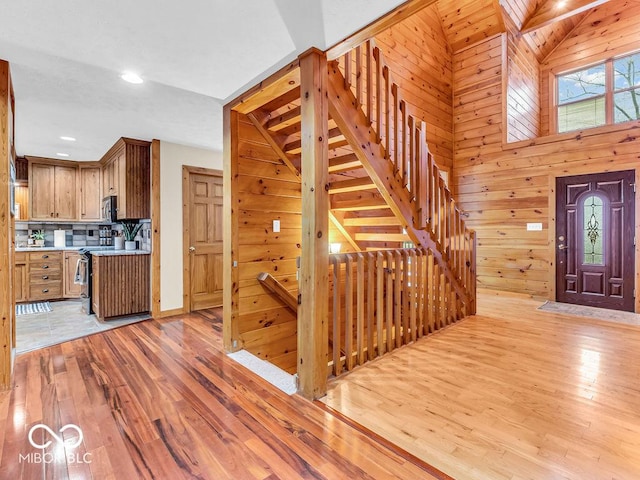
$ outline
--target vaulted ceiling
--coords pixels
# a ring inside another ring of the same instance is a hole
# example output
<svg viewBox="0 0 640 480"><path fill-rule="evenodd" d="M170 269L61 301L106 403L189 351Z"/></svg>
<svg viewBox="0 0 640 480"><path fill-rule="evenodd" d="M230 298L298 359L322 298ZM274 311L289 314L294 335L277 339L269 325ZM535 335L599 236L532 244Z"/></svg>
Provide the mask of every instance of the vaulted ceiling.
<svg viewBox="0 0 640 480"><path fill-rule="evenodd" d="M151 0L92 2L77 0L32 0L23 2L1 0L0 57L11 62L16 99L16 142L18 154L55 157L57 152L69 153L71 159L96 160L119 137L156 138L209 149L222 149L221 109L226 101L283 65L311 46L326 49L402 3L398 0L247 0L239 2L224 0L184 0L180 2L158 2ZM540 60L546 57L593 8L606 1L568 0L559 8L557 0L437 0L437 7L442 19L443 29L453 52L499 32L510 31L525 38ZM147 80L141 85L124 84L118 77L125 70L135 70ZM68 145L58 138L63 135L77 137L77 142Z"/></svg>

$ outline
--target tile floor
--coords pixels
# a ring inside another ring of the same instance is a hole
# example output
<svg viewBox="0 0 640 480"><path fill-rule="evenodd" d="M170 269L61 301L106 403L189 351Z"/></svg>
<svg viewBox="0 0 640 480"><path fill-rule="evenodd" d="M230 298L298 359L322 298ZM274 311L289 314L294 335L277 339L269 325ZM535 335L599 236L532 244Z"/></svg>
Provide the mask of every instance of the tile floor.
<svg viewBox="0 0 640 480"><path fill-rule="evenodd" d="M125 318L100 322L95 315L88 315L81 311L81 300L67 300L63 301L50 302L53 312L16 316L16 353L18 354L57 344L62 342L145 320L150 318L149 314L130 316Z"/></svg>

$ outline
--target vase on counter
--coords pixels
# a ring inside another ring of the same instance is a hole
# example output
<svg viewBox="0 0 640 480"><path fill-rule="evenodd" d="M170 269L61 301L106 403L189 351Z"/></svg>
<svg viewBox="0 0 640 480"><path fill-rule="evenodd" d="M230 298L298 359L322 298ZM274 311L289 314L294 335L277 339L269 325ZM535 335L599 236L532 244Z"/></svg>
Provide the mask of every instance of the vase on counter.
<svg viewBox="0 0 640 480"><path fill-rule="evenodd" d="M44 246L45 240L43 239L35 239L35 245L39 247L40 247Z"/></svg>
<svg viewBox="0 0 640 480"><path fill-rule="evenodd" d="M126 247L124 246L125 242L124 237L120 236L116 236L115 238L114 236L114 249L117 250L122 250Z"/></svg>
<svg viewBox="0 0 640 480"><path fill-rule="evenodd" d="M127 250L136 250L136 246L137 242L135 240L133 241L125 241L124 244L124 249Z"/></svg>

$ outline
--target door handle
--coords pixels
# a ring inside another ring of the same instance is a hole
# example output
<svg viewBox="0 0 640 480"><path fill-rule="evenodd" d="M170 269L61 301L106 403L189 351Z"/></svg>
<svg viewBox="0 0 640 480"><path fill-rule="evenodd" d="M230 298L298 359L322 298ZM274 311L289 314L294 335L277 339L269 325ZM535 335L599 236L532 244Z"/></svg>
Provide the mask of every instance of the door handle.
<svg viewBox="0 0 640 480"><path fill-rule="evenodd" d="M569 248L567 247L569 246L565 245L562 244L558 246L559 251L560 250L564 250Z"/></svg>
<svg viewBox="0 0 640 480"><path fill-rule="evenodd" d="M193 252L197 249L193 246L190 246L189 249L190 252Z"/></svg>

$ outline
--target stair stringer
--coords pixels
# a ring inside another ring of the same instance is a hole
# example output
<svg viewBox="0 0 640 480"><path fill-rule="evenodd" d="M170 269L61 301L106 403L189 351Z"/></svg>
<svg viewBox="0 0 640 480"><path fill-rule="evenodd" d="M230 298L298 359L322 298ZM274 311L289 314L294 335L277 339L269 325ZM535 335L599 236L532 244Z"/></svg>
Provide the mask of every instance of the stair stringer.
<svg viewBox="0 0 640 480"><path fill-rule="evenodd" d="M396 217L400 219L403 227L413 242L432 252L435 259L463 302L468 303L472 300L469 294L455 275L449 266L438 242L432 238L429 232L414 227L414 211L408 191L394 172L392 163L387 160L385 150L356 100L351 90L345 87L345 81L338 67L337 62L330 62L328 70L328 82L329 110L330 114L351 146L367 173L373 181L384 199Z"/></svg>

